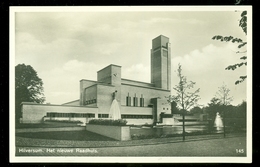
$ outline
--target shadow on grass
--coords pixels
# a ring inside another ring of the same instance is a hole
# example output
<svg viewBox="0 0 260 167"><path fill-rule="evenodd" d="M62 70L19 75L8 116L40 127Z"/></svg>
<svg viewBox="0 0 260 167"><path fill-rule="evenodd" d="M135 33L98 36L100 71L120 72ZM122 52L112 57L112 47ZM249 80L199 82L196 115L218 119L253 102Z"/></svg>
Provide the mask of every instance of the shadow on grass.
<svg viewBox="0 0 260 167"><path fill-rule="evenodd" d="M85 141L115 141L114 139L110 138L94 133L87 131L53 131L51 132L31 132L21 133L17 133L16 136L21 137L29 138L44 139L64 140Z"/></svg>

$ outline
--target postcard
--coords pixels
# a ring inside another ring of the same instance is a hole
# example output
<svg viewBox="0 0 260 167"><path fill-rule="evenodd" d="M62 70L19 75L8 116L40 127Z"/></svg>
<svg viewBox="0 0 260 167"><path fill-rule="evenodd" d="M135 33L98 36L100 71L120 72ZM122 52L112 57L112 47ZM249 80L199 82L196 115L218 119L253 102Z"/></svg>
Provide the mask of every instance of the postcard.
<svg viewBox="0 0 260 167"><path fill-rule="evenodd" d="M100 7L96 6L68 7L22 7L10 6L10 121L10 162L47 162L72 163L103 162L108 163L123 162L152 163L187 163L191 162L210 163L252 163L252 157L252 6L118 6Z"/></svg>

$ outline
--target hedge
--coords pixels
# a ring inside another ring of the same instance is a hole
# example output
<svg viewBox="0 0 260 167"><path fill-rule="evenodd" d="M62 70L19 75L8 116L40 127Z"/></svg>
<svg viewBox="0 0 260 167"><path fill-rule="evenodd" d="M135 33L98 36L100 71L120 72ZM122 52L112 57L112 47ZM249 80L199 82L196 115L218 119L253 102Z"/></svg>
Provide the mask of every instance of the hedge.
<svg viewBox="0 0 260 167"><path fill-rule="evenodd" d="M67 123L84 123L82 121L76 120L46 120L43 122L54 122Z"/></svg>
<svg viewBox="0 0 260 167"><path fill-rule="evenodd" d="M89 124L103 125L116 126L125 126L127 123L127 121L122 119L115 120L107 119L93 119L89 121Z"/></svg>

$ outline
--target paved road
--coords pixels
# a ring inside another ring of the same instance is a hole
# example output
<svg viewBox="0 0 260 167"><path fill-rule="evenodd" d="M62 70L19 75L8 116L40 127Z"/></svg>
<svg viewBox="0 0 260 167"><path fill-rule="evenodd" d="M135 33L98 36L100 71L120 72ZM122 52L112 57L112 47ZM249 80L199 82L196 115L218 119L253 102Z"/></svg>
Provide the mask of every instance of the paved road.
<svg viewBox="0 0 260 167"><path fill-rule="evenodd" d="M118 147L111 147L89 148L54 148L32 147L17 147L16 152L17 156L121 156L125 157L130 156L148 156L146 157L155 156L171 156L206 156L208 157L213 156L228 157L241 157L246 156L246 139L245 135L240 137L228 138L221 138L208 140L190 141L174 143L169 143L153 145L134 146Z"/></svg>

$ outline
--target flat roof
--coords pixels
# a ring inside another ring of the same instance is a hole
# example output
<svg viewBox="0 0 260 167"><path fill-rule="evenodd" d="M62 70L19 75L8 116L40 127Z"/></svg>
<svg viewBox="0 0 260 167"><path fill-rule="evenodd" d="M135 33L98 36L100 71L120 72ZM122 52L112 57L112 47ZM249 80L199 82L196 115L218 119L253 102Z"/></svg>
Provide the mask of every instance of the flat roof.
<svg viewBox="0 0 260 167"><path fill-rule="evenodd" d="M80 81L86 81L93 82L97 82L97 81L85 79L81 79Z"/></svg>
<svg viewBox="0 0 260 167"><path fill-rule="evenodd" d="M140 81L133 80L129 79L121 78L121 80L131 81L134 82L147 84L151 84L152 85L154 83L151 83Z"/></svg>
<svg viewBox="0 0 260 167"><path fill-rule="evenodd" d="M160 35L155 38L153 40L158 38L159 37L163 37L169 39L169 37L162 35Z"/></svg>
<svg viewBox="0 0 260 167"><path fill-rule="evenodd" d="M101 82L98 82L90 86L83 88L85 89L95 86L101 85L102 86L103 86L116 87L113 85Z"/></svg>
<svg viewBox="0 0 260 167"><path fill-rule="evenodd" d="M111 66L121 67L121 66L113 64L111 64L107 66L96 72L99 72L105 69L106 68L110 67Z"/></svg>
<svg viewBox="0 0 260 167"><path fill-rule="evenodd" d="M64 103L62 105L69 103L80 101L79 99L77 100L75 100Z"/></svg>
<svg viewBox="0 0 260 167"><path fill-rule="evenodd" d="M159 90L164 91L171 92L171 90L164 89L156 87L148 86L137 85L125 83L121 83L121 85L127 85L136 87L140 87L150 89Z"/></svg>
<svg viewBox="0 0 260 167"><path fill-rule="evenodd" d="M70 107L75 107L90 108L97 108L99 107L93 106L84 106L70 105L66 105L52 104L42 104L31 102L22 102L21 105L33 105L48 106L55 106Z"/></svg>

